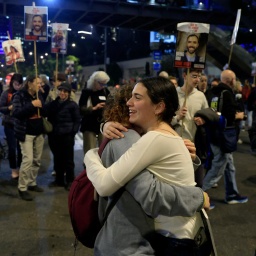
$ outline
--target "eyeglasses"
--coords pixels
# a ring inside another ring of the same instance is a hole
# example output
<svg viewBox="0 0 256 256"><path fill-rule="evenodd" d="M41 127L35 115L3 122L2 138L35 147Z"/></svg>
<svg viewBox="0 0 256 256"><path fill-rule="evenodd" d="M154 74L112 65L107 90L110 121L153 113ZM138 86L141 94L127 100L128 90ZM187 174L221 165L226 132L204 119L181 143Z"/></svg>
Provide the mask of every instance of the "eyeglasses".
<svg viewBox="0 0 256 256"><path fill-rule="evenodd" d="M196 79L201 79L201 75L190 74L191 78Z"/></svg>

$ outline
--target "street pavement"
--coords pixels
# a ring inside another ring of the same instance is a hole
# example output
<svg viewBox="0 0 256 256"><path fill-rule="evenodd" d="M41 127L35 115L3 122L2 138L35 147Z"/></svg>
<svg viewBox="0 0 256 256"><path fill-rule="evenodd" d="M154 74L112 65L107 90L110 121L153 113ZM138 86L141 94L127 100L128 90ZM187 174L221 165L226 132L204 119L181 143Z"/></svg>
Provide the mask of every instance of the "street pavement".
<svg viewBox="0 0 256 256"><path fill-rule="evenodd" d="M93 255L93 250L86 248L79 243L76 252L74 250L74 236L70 221L67 204L68 192L62 188L51 188L47 185L55 178L51 176L52 166L52 157L48 145L47 137L46 135L41 167L38 176L38 185L43 187L45 191L41 193L32 192L35 197L33 201L28 202L22 200L18 197L17 186L10 181L10 172L7 159L1 160L0 165L0 256L70 256L74 255L79 256L89 256ZM256 248L256 210L255 206L256 200L256 157L250 154L249 140L246 132L241 132L241 137L244 143L238 145L238 150L234 154L234 159L237 170L237 182L240 193L249 197L249 203L233 205L228 205L224 203L224 183L222 178L218 184L218 187L209 191L210 196L216 205L215 209L208 212L212 227L219 256L254 256ZM82 137L80 133L76 136L75 153L75 174L78 175L83 169ZM0 141L4 143L3 127L1 125L0 130Z"/></svg>

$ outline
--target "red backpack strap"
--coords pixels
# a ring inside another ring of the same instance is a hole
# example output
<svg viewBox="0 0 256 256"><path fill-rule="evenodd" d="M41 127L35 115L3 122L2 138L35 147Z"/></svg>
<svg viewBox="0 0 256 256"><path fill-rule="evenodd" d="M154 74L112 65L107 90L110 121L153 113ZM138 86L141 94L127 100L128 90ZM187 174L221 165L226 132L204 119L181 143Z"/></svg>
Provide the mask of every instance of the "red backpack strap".
<svg viewBox="0 0 256 256"><path fill-rule="evenodd" d="M100 145L98 152L99 156L101 157L103 151L105 147L110 140L111 139L106 138L105 137Z"/></svg>

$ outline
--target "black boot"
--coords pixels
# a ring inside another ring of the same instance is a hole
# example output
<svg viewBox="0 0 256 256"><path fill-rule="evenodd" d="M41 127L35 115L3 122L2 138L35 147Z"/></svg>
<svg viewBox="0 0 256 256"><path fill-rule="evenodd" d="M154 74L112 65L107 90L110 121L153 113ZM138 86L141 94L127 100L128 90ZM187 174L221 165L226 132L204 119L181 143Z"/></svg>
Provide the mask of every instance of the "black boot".
<svg viewBox="0 0 256 256"><path fill-rule="evenodd" d="M22 200L28 201L32 201L33 199L32 195L27 191L22 191L18 190L19 195Z"/></svg>

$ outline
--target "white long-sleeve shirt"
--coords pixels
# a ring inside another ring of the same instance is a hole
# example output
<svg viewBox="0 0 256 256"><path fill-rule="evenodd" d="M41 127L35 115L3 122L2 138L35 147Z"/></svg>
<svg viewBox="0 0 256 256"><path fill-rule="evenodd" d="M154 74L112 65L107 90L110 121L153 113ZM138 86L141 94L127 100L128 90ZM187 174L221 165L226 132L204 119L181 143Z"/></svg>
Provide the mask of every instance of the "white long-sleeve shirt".
<svg viewBox="0 0 256 256"><path fill-rule="evenodd" d="M172 125L175 126L175 131L183 138L190 139L188 140L194 141L197 128L195 123L194 120L194 116L196 112L202 109L208 108L208 104L205 95L200 91L198 91L195 87L189 95L188 93L187 99L185 96L185 92L180 88L182 87L177 87L177 91L179 99L179 106L183 106L185 99L186 98L186 103L187 111L186 115L183 120L184 121L177 121L177 119L173 118Z"/></svg>
<svg viewBox="0 0 256 256"><path fill-rule="evenodd" d="M84 161L87 169L88 176L98 192L102 196L107 196L111 195L124 185L141 171L146 168L161 180L167 183L183 186L193 186L196 184L194 180L194 171L192 161L189 152L185 146L183 141L180 137L162 133L155 131L150 131L143 136L123 155L120 157L118 161L108 168L103 166L96 150L91 150L86 153ZM192 217L169 217L159 215L155 220L155 224L156 230L166 236L181 238L188 238L193 239L199 228L202 224L197 214Z"/></svg>

